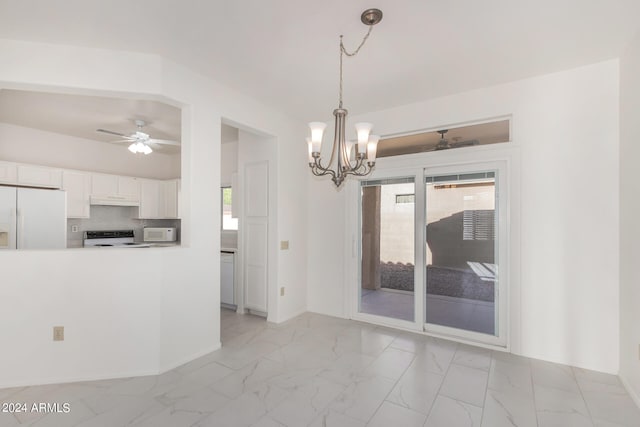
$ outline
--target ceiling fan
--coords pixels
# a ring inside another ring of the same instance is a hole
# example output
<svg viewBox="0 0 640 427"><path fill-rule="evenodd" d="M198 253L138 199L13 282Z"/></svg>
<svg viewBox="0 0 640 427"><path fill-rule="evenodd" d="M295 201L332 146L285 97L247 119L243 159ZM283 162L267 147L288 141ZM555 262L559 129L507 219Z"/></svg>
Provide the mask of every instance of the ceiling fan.
<svg viewBox="0 0 640 427"><path fill-rule="evenodd" d="M437 131L438 134L440 134L440 139L434 148L430 150L425 151L437 151L449 149L453 148L457 148L470 146L479 145L479 141L474 139L475 140L461 141L457 141L457 138L454 138L454 142L450 143L446 138L445 140L445 134L449 131L446 129Z"/></svg>
<svg viewBox="0 0 640 427"><path fill-rule="evenodd" d="M98 129L95 131L118 136L123 139L110 142L117 143L129 142L131 143L128 148L132 153L142 153L146 155L151 153L153 150L150 145L159 144L177 146L181 146L178 141L155 139L151 138L150 135L142 131L145 125L147 124L144 120L136 119L134 122L137 128L135 132L130 135L126 135L121 133L104 129Z"/></svg>

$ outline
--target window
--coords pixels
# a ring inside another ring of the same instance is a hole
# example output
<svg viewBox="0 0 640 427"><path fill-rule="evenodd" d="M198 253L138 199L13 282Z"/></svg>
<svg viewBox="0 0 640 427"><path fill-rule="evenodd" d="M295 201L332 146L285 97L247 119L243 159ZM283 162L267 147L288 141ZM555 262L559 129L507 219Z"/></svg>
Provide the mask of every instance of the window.
<svg viewBox="0 0 640 427"><path fill-rule="evenodd" d="M463 240L495 240L495 220L494 216L495 210L485 209L487 210L463 210Z"/></svg>
<svg viewBox="0 0 640 427"><path fill-rule="evenodd" d="M232 187L221 187L222 223L222 231L238 231L238 218L233 217L232 208Z"/></svg>

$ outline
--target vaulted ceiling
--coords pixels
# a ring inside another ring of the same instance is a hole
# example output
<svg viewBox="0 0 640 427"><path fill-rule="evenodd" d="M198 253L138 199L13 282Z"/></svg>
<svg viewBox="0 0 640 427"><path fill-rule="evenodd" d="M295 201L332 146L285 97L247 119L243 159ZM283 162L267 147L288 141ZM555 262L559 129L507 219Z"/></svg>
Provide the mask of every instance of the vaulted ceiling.
<svg viewBox="0 0 640 427"><path fill-rule="evenodd" d="M273 0L207 0L64 0L0 0L0 38L86 46L157 54L177 62L302 119L327 119L337 103L339 35L343 34L347 49L354 50L367 30L358 17L365 8L375 7L382 9L384 17L358 56L345 59L344 105L352 113L371 111L570 68L618 57L640 26L640 2L636 0L456 0L353 0Z"/></svg>

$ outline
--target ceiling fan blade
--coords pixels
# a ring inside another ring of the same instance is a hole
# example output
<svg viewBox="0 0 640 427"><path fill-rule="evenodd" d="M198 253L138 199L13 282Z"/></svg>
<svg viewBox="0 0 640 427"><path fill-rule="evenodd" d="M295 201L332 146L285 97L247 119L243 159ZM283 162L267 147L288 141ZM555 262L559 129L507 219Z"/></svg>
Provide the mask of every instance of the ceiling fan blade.
<svg viewBox="0 0 640 427"><path fill-rule="evenodd" d="M462 141L458 142L454 142L450 144L451 148L457 148L471 146L479 145L479 141L474 139L475 140Z"/></svg>
<svg viewBox="0 0 640 427"><path fill-rule="evenodd" d="M432 151L437 151L444 150L452 148L452 144L451 146L446 139L442 139L440 140L439 140L435 147L434 147Z"/></svg>
<svg viewBox="0 0 640 427"><path fill-rule="evenodd" d="M439 151L442 150L437 148L437 147L422 147L419 152L426 152Z"/></svg>
<svg viewBox="0 0 640 427"><path fill-rule="evenodd" d="M116 144L121 143L128 143L135 142L135 140L133 139L121 139L123 140L118 140L108 141L108 143Z"/></svg>
<svg viewBox="0 0 640 427"><path fill-rule="evenodd" d="M146 142L148 143L155 144L168 145L175 146L179 146L181 145L180 142L171 140L151 139L150 139Z"/></svg>
<svg viewBox="0 0 640 427"><path fill-rule="evenodd" d="M105 133L118 136L124 137L128 137L127 135L120 133L108 130L102 129L98 129L95 131Z"/></svg>

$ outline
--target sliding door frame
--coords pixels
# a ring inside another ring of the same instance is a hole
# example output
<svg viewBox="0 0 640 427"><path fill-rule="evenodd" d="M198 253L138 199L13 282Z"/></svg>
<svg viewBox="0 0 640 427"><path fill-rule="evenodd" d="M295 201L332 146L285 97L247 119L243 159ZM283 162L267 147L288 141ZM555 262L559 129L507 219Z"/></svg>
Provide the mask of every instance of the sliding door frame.
<svg viewBox="0 0 640 427"><path fill-rule="evenodd" d="M354 320L416 332L503 351L521 352L520 258L520 145L513 143L498 144L378 159L373 173L366 180L415 176L415 222L423 225L415 228L415 251L414 322L373 315L359 312L361 205L360 180L352 179L345 181L346 213L344 233L344 252L346 256L344 268L344 294L347 316ZM502 218L499 227L499 238L503 240L499 245L500 257L500 280L506 284L505 290L500 292L499 298L500 322L499 339L489 340L479 340L477 336L457 333L446 327L425 329L426 267L426 232L425 177L435 175L434 171L455 170L462 172L469 170L496 170L496 165L500 166L498 196Z"/></svg>
<svg viewBox="0 0 640 427"><path fill-rule="evenodd" d="M361 286L361 270L360 266L362 251L361 232L362 224L361 205L362 201L361 182L370 180L368 179L350 181L350 193L349 200L355 200L357 204L354 208L357 218L351 234L352 246L351 253L356 265L348 272L350 279L345 283L349 283L355 278L357 285L348 287L351 291L349 296L351 319L415 331L422 331L423 325L420 316L424 309L424 289L416 284L424 280L424 271L418 265L414 264L414 320L410 321L360 312ZM415 199L414 208L414 221L424 220L424 209L419 208L424 205L424 183L423 168L413 167L380 171L369 179L413 178ZM415 259L424 259L424 247L421 243L424 238L424 230L420 231L414 228L414 253Z"/></svg>

